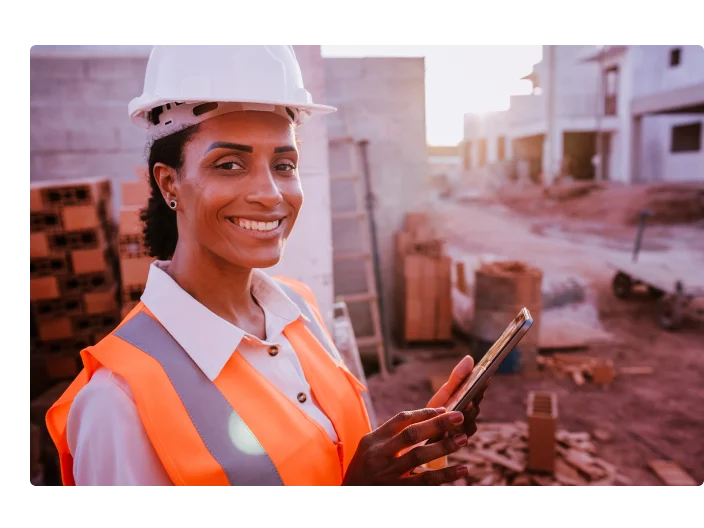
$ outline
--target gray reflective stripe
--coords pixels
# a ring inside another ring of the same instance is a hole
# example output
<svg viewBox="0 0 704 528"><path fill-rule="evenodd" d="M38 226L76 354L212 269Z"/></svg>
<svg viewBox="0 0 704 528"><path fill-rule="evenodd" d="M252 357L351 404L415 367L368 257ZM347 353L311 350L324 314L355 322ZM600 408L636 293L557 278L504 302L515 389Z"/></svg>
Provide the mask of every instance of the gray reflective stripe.
<svg viewBox="0 0 704 528"><path fill-rule="evenodd" d="M305 322L306 327L312 332L315 337L337 364L341 361L341 357L335 346L331 341L310 309L304 298L294 290L287 285L277 280L276 282L292 301L298 306L300 310L311 322Z"/></svg>
<svg viewBox="0 0 704 528"><path fill-rule="evenodd" d="M252 432L232 407L217 387L207 377L178 343L160 323L144 312L140 312L115 331L114 335L133 345L156 360L162 367L182 402L192 422L210 453L223 469L231 485L284 485L274 464ZM239 446L249 447L250 453L243 451ZM234 442L231 434L237 435Z"/></svg>

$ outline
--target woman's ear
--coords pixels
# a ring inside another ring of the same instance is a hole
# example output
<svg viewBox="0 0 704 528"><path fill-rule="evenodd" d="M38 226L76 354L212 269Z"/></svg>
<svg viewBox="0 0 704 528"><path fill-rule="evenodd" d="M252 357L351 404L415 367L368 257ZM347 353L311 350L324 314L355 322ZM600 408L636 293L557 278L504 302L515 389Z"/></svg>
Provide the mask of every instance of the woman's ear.
<svg viewBox="0 0 704 528"><path fill-rule="evenodd" d="M153 168L153 173L155 180L161 191L163 198L167 204L172 200L179 201L179 185L177 179L177 174L175 170L162 163L156 163Z"/></svg>

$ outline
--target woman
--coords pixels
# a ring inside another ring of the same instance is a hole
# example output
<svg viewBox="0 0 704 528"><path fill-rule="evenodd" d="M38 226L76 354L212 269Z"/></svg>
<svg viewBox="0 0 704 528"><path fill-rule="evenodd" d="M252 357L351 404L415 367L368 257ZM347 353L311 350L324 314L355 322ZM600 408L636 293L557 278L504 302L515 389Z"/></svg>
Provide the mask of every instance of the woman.
<svg viewBox="0 0 704 528"><path fill-rule="evenodd" d="M426 409L402 413L372 432L360 392L365 387L346 369L328 335L310 289L288 278L271 279L261 270L277 264L302 205L296 128L307 116L332 110L312 103L303 85L298 64L290 46L230 47L155 47L145 75L145 93L130 104L132 120L146 127L151 141L148 159L152 195L143 213L145 243L155 258L141 302L109 336L81 353L85 368L47 414L47 426L60 454L63 483L81 485L241 485L438 484L459 479L467 469L451 467L414 474L415 468L459 449L475 431L476 407L463 414L436 409L471 370L472 360L466 357ZM440 434L450 433L445 440L428 446L417 445Z"/></svg>

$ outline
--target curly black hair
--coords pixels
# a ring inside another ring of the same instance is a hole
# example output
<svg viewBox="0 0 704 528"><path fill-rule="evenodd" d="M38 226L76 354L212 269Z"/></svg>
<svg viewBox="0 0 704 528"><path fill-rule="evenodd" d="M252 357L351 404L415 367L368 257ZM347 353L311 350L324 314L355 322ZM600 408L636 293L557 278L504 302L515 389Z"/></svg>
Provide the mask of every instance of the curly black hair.
<svg viewBox="0 0 704 528"><path fill-rule="evenodd" d="M199 129L197 124L185 128L162 138L157 139L149 146L148 161L149 176L151 191L147 206L140 214L143 225L144 243L150 255L160 260L170 260L174 254L178 238L178 231L175 211L169 208L154 177L154 165L161 162L179 172L184 162L184 151L185 147Z"/></svg>

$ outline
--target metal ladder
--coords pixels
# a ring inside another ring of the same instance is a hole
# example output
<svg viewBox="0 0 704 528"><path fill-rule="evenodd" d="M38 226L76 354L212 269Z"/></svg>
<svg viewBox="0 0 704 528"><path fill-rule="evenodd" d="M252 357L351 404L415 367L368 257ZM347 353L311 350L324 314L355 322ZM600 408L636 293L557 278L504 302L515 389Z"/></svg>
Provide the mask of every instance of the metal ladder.
<svg viewBox="0 0 704 528"><path fill-rule="evenodd" d="M386 377L388 373L385 343L380 316L379 295L373 260L373 251L370 233L369 215L365 206L365 198L362 180L363 176L358 143L352 137L330 138L329 144L343 144L350 148L351 172L331 175L331 184L342 181L353 181L355 192L355 209L351 211L332 213L332 221L357 219L360 245L360 251L341 253L332 252L334 262L354 260L362 260L364 264L364 269L367 291L358 293L337 295L336 300L341 301L349 305L355 303L368 303L373 327L373 335L360 337L356 340L358 348L375 346L382 378Z"/></svg>

